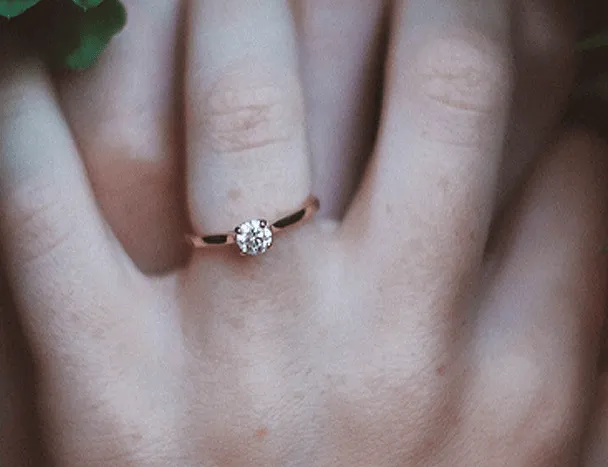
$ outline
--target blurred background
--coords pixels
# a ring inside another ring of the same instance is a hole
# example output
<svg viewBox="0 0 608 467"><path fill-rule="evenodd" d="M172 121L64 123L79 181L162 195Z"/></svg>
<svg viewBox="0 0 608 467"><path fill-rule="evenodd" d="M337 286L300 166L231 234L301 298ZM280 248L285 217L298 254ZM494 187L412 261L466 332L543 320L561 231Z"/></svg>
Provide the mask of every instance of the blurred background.
<svg viewBox="0 0 608 467"><path fill-rule="evenodd" d="M581 26L579 34L579 41L581 45L590 44L581 53L577 85L572 99L568 118L586 123L602 133L604 137L608 137L608 0L577 0L581 5Z"/></svg>

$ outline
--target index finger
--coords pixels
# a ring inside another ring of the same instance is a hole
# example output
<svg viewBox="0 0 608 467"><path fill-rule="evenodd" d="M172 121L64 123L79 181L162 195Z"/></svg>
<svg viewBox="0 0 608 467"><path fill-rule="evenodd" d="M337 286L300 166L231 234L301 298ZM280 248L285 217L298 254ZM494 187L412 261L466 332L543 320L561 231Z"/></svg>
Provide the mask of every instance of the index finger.
<svg viewBox="0 0 608 467"><path fill-rule="evenodd" d="M56 100L48 74L40 61L12 48L3 37L0 43L0 123L0 241L8 277L25 330L36 357L52 355L70 342L83 339L84 334L98 327L124 320L119 307L104 306L119 291L133 285L138 274L100 215L74 141ZM50 358L49 363L61 364L60 359Z"/></svg>

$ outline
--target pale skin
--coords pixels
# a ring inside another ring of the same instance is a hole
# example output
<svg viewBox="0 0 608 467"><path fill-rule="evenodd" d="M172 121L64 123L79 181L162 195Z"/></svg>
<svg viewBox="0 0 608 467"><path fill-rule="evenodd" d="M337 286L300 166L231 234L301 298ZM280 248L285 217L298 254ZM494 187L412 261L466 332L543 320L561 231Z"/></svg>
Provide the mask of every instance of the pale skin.
<svg viewBox="0 0 608 467"><path fill-rule="evenodd" d="M571 37L564 26L569 15L550 0L510 11L506 1L432 0L388 3L317 0L309 2L206 0L189 4L128 2L130 25L91 72L51 78L41 63L0 41L0 222L3 265L36 367L41 424L49 457L60 466L379 466L570 466L585 456L587 467L605 465L607 455L600 450L606 422L593 398L606 292L606 256L599 253L608 235L607 151L600 139L581 129L555 130L569 88ZM324 209L315 221L280 237L268 255L242 259L233 250L186 252L181 241L184 231L222 232L253 216L273 218L292 210L312 192L320 196ZM383 103L378 125L372 111L383 68ZM389 31L389 57L376 59L382 32ZM593 431L584 439L590 408L596 413ZM360 169L367 161L367 169L357 189Z"/></svg>

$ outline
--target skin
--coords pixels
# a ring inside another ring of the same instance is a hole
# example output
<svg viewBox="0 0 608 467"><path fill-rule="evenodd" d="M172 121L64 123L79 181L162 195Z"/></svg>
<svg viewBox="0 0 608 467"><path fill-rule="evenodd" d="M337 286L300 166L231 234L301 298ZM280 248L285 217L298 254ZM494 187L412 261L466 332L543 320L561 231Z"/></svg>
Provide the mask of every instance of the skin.
<svg viewBox="0 0 608 467"><path fill-rule="evenodd" d="M569 15L550 1L510 6L504 1L412 1L405 3L314 1L303 3L210 0L189 5L159 1L154 8L129 1L130 25L93 69L83 74L51 77L38 61L7 45L0 54L0 220L4 267L36 369L18 372L11 394L35 374L41 431L49 458L61 466L271 465L360 466L573 465L579 457L594 383L605 299L606 257L598 254L608 233L605 147L598 138L580 129L555 130L570 84L572 37L564 26ZM232 251L186 252L180 246L183 231L224 232L253 214L271 218L292 210L312 191L320 194L325 209L315 221L280 238L269 254L255 259L240 258ZM597 436L587 443L588 466L601 465ZM17 343L4 351L8 370L13 356L24 352ZM383 108L377 106L379 82L383 85ZM387 36L387 59L377 58ZM34 124L36 137L21 137Z"/></svg>

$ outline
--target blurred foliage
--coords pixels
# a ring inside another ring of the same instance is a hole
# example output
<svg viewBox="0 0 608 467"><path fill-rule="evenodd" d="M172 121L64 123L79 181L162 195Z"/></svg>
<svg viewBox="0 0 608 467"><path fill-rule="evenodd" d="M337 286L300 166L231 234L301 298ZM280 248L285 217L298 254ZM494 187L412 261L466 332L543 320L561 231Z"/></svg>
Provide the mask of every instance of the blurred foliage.
<svg viewBox="0 0 608 467"><path fill-rule="evenodd" d="M113 37L122 30L126 23L126 11L120 0L0 0L0 16L8 19L3 21L9 26L14 27L30 45L51 62L55 66L75 70L87 68L95 62ZM0 27L5 26L0 21Z"/></svg>
<svg viewBox="0 0 608 467"><path fill-rule="evenodd" d="M590 62L593 66L583 66L584 70L572 97L579 98L595 99L608 104L608 31L604 31L589 36L579 42L578 48L582 55L583 65Z"/></svg>
<svg viewBox="0 0 608 467"><path fill-rule="evenodd" d="M7 18L12 18L20 15L33 6L41 0L0 0L0 16L3 16Z"/></svg>
<svg viewBox="0 0 608 467"><path fill-rule="evenodd" d="M608 47L608 31L590 37L585 39L579 43L579 49L582 51L592 50L604 47Z"/></svg>

